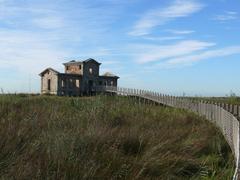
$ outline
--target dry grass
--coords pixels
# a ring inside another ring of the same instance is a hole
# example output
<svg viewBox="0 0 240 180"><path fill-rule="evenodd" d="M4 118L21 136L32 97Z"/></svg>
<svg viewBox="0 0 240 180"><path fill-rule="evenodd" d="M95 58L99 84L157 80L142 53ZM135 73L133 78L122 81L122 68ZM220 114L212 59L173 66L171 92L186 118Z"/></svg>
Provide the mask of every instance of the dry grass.
<svg viewBox="0 0 240 180"><path fill-rule="evenodd" d="M99 96L91 98L35 97L0 96L0 178L5 179L164 179L231 179L234 169L233 157L229 148L223 137L214 126L198 116L184 111L156 106L145 105L123 97L111 97Z"/></svg>
<svg viewBox="0 0 240 180"><path fill-rule="evenodd" d="M240 105L240 97L235 96L233 97L203 97L199 98L201 97L195 97L190 99L197 100L201 100L210 102L219 103L231 104L236 105Z"/></svg>

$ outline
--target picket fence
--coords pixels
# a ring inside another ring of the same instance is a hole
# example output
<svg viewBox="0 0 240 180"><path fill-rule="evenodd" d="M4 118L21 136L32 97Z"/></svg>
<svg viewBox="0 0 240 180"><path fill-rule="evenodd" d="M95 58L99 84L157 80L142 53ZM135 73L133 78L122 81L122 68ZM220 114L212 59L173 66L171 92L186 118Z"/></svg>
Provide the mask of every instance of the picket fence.
<svg viewBox="0 0 240 180"><path fill-rule="evenodd" d="M102 87L98 87L98 91L105 92L114 93L118 95L127 96L131 96L140 98L171 107L183 109L191 111L203 116L211 122L215 124L221 131L230 147L234 155L235 159L236 166L234 175L233 180L240 178L239 171L239 139L240 133L238 117L240 117L239 114L240 111L238 106L228 105L221 103L213 103L196 100L191 99L186 97L178 97L166 95L150 91L135 89L107 86Z"/></svg>

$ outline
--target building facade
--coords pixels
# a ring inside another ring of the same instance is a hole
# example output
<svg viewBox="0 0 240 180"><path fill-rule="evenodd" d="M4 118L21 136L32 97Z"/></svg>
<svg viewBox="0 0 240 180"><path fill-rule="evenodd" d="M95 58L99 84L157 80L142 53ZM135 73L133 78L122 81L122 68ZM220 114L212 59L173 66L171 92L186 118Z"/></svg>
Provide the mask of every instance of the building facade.
<svg viewBox="0 0 240 180"><path fill-rule="evenodd" d="M119 77L113 74L108 72L102 75L99 75L99 70L101 63L100 63L93 59L88 59L84 61L77 61L73 60L69 62L63 64L65 67L65 73L61 73L49 67L39 74L41 77L41 94L50 94L64 96L79 96L84 94L88 94L96 92L99 86L113 86L117 87L117 84Z"/></svg>

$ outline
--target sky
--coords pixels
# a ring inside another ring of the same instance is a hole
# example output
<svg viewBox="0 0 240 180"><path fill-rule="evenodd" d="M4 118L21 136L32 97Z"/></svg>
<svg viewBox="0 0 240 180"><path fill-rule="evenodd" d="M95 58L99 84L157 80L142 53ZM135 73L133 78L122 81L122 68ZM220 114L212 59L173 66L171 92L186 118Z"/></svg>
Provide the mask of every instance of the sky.
<svg viewBox="0 0 240 180"><path fill-rule="evenodd" d="M5 92L35 92L40 92L40 78L38 74L49 66L61 72L65 71L62 63L72 60L82 60L93 58L102 63L100 73L111 72L119 76L119 86L123 87L145 89L173 95L216 96L224 96L233 92L240 96L240 1L234 0L90 0L0 0L0 89Z"/></svg>

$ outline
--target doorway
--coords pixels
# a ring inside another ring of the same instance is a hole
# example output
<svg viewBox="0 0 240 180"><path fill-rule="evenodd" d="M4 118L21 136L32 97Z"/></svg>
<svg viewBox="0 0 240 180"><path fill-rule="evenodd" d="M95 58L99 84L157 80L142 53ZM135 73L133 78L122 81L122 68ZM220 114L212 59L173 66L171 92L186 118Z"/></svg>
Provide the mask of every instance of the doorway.
<svg viewBox="0 0 240 180"><path fill-rule="evenodd" d="M49 92L51 89L51 79L48 79L47 88Z"/></svg>
<svg viewBox="0 0 240 180"><path fill-rule="evenodd" d="M88 92L91 94L93 91L93 82L94 81L90 80L88 82Z"/></svg>

